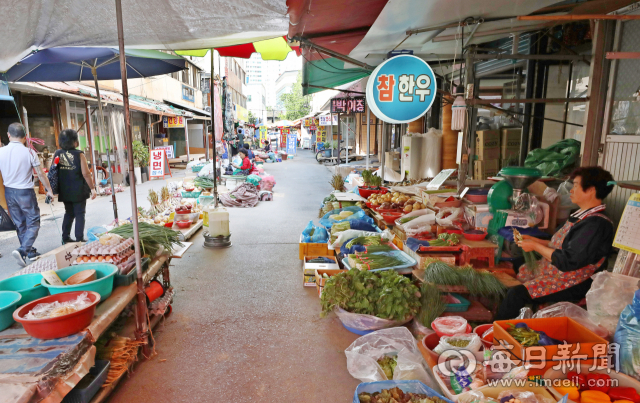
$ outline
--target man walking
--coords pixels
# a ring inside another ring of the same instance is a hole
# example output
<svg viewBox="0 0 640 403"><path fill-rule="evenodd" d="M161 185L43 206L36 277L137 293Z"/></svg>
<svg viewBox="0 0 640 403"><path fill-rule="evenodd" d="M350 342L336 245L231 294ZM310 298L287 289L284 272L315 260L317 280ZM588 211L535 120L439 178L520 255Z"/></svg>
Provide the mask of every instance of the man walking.
<svg viewBox="0 0 640 403"><path fill-rule="evenodd" d="M33 246L40 228L40 212L34 187L33 176L33 169L35 169L39 179L45 188L48 197L54 197L47 177L43 171L36 153L25 146L26 140L26 131L23 125L19 123L13 123L8 127L9 145L0 148L0 168L5 188L5 196L9 213L17 228L17 233L21 247L11 253L21 266L26 266L30 261L40 255Z"/></svg>

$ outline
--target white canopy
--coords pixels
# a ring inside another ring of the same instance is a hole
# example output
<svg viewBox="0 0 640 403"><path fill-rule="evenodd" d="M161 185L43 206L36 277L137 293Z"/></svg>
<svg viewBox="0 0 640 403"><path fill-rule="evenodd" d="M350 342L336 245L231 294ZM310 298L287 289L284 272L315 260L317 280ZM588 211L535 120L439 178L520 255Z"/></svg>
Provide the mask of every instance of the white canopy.
<svg viewBox="0 0 640 403"><path fill-rule="evenodd" d="M484 19L525 15L559 2L556 0L450 0L407 0L395 1L389 1L366 35L350 54L353 58L375 66L380 63L389 51L393 49L405 39L407 30L434 27L461 21L469 17L480 17ZM453 54L456 48L459 56L461 43L454 40L441 42L435 42L428 40L435 31L414 34L397 48L408 49L418 53L430 53ZM541 21L520 21L513 19L482 23L478 28L476 34L503 28L512 29L527 26L540 26ZM475 37L470 44L482 43L509 36L508 32L496 35ZM439 34L440 37L460 34L459 28L450 28ZM472 27L465 27L465 41L469 35Z"/></svg>
<svg viewBox="0 0 640 403"><path fill-rule="evenodd" d="M233 45L277 37L287 34L288 22L286 0L122 0L125 46L135 48L160 49L172 50L179 49L198 49ZM118 46L115 6L114 0L27 0L6 2L3 6L4 21L0 26L0 37L5 38L0 44L0 71L6 71L33 50L61 46Z"/></svg>

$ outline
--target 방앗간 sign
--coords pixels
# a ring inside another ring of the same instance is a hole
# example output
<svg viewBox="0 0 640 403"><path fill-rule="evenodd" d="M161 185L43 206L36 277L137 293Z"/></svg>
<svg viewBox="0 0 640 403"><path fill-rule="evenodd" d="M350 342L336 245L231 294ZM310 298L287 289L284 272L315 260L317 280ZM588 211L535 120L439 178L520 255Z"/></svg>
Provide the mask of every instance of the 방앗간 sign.
<svg viewBox="0 0 640 403"><path fill-rule="evenodd" d="M432 107L436 94L436 79L432 69L424 60L412 55L400 55L387 60L378 66L373 72L367 84L366 93L368 103L371 110L378 118L388 123L396 124L409 123L421 117Z"/></svg>

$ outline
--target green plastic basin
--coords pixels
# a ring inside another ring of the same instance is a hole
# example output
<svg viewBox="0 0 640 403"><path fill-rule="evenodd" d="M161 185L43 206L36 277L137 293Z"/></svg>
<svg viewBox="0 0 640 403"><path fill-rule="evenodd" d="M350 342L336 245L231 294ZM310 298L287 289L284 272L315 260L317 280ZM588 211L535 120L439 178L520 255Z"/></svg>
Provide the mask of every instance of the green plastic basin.
<svg viewBox="0 0 640 403"><path fill-rule="evenodd" d="M0 331L1 331L12 325L14 323L13 314L16 308L22 297L20 293L13 291L0 291Z"/></svg>
<svg viewBox="0 0 640 403"><path fill-rule="evenodd" d="M37 299L47 296L49 293L48 289L42 286L41 282L43 278L40 273L32 273L11 277L0 281L0 291L14 291L20 293L22 297L21 304L25 304Z"/></svg>
<svg viewBox="0 0 640 403"><path fill-rule="evenodd" d="M102 301L106 300L111 294L113 289L114 277L118 270L116 265L106 263L86 263L61 269L56 272L63 282L73 275L79 272L92 269L96 271L97 280L77 285L69 286L57 286L48 284L43 278L41 284L48 289L52 295L73 291L93 291L99 293Z"/></svg>

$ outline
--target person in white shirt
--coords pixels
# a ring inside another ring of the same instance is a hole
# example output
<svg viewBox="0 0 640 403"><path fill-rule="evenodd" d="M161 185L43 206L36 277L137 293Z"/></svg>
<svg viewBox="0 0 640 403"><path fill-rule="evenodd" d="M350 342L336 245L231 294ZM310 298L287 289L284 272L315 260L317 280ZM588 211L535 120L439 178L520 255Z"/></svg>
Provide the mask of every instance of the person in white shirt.
<svg viewBox="0 0 640 403"><path fill-rule="evenodd" d="M3 178L5 190L5 196L9 213L17 228L17 233L21 247L11 253L21 266L25 266L33 259L40 255L33 246L40 228L40 212L34 187L33 174L34 168L50 199L54 198L50 184L47 177L43 171L36 153L32 150L25 146L26 140L26 131L23 125L19 123L12 123L8 128L9 144L4 147L0 148L0 172Z"/></svg>

